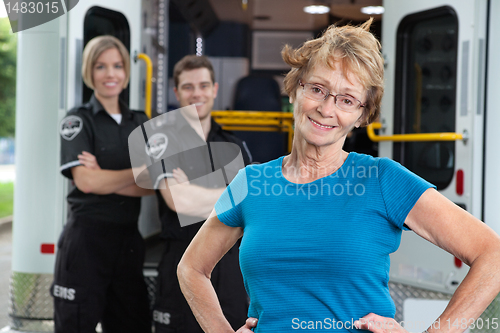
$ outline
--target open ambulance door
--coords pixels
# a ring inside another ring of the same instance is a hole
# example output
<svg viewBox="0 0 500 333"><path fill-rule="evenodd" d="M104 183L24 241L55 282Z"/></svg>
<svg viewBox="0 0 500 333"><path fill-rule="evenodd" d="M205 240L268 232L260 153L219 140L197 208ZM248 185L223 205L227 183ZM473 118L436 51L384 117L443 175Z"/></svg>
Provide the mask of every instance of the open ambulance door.
<svg viewBox="0 0 500 333"><path fill-rule="evenodd" d="M489 4L487 0L466 1L462 0L444 1L428 0L412 1L386 0L382 34L383 53L386 61L386 90L383 102L378 135L380 155L394 159L416 174L434 184L441 193L461 207L482 220L483 214L483 165L487 28ZM442 311L452 294L468 272L468 267L457 259L411 232L403 232L401 245L398 251L391 256L391 292L397 307L397 320L406 322L410 331L425 330Z"/></svg>

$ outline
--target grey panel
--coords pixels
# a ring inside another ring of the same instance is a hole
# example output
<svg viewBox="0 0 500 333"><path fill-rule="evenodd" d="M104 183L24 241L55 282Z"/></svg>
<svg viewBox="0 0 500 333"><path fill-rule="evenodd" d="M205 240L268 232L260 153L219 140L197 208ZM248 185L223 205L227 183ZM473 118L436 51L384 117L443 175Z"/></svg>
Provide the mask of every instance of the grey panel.
<svg viewBox="0 0 500 333"><path fill-rule="evenodd" d="M139 218L138 227L141 234L144 238L157 233L161 231L161 222L158 213L159 211L157 198L154 194L153 196L145 196L141 198L141 210Z"/></svg>
<svg viewBox="0 0 500 333"><path fill-rule="evenodd" d="M76 47L75 76L75 100L74 105L81 105L82 103L83 85L82 87L83 82L81 73L82 59L83 47L83 43L81 39L76 39Z"/></svg>
<svg viewBox="0 0 500 333"><path fill-rule="evenodd" d="M485 90L484 92L485 80L485 56L486 52L485 47L485 43L484 39L479 39L479 62L478 66L479 72L478 86L477 97L477 112L476 110L477 115L481 115L484 107L484 96Z"/></svg>
<svg viewBox="0 0 500 333"><path fill-rule="evenodd" d="M461 78L460 101L460 116L467 116L468 100L468 89L467 91L469 72L469 58L470 50L469 52L470 44L469 40L462 43L462 74Z"/></svg>
<svg viewBox="0 0 500 333"><path fill-rule="evenodd" d="M66 38L62 36L61 40L60 51L60 81L59 79L60 85L60 96L59 106L60 110L65 108L66 86L66 79L65 81L66 75Z"/></svg>

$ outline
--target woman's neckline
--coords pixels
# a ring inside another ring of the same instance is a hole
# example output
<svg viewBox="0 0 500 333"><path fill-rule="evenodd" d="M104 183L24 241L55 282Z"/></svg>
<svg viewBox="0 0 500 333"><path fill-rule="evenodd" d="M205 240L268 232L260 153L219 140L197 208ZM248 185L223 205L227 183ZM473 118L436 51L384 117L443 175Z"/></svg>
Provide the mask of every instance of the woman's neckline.
<svg viewBox="0 0 500 333"><path fill-rule="evenodd" d="M338 169L331 173L318 178L313 181L304 183L297 183L293 182L286 178L283 172L283 165L285 156L280 157L278 161L279 167L279 172L284 182L295 185L303 185L312 184L316 182L320 181L325 178L333 176L339 172L343 167L349 163L353 157L354 154L351 152L349 152L346 158L342 164Z"/></svg>

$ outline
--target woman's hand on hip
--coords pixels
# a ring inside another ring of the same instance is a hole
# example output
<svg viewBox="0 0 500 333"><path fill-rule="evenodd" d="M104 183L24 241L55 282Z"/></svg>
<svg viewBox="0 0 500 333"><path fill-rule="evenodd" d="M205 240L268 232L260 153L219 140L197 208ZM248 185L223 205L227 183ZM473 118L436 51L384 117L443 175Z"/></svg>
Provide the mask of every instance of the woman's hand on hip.
<svg viewBox="0 0 500 333"><path fill-rule="evenodd" d="M257 325L258 319L249 317L251 318L249 318L247 319L245 325L236 331L236 333L253 333L253 331L251 329L256 327Z"/></svg>
<svg viewBox="0 0 500 333"><path fill-rule="evenodd" d="M406 331L395 319L380 316L373 313L370 313L357 321L353 324L357 327L355 328L361 329L368 330L375 333L408 333L407 329Z"/></svg>

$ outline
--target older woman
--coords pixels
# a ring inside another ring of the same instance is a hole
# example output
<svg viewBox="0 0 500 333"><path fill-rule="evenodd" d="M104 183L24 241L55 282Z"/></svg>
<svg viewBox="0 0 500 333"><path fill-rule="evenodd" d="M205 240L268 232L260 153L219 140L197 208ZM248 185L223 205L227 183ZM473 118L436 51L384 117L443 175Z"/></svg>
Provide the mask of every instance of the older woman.
<svg viewBox="0 0 500 333"><path fill-rule="evenodd" d="M119 100L119 95L129 83L130 63L128 51L117 38L110 36L99 36L88 42L83 53L82 74L85 84L95 92L88 103L70 110L60 124L61 144L61 171L64 176L74 181L75 187L67 197L69 210L68 219L58 244L53 286L55 333L94 332L99 321L104 332L152 332L147 291L142 272L144 257L144 243L137 226L140 208L140 196L155 193L139 187L135 184L128 151L128 135L147 119L144 113L132 111Z"/></svg>
<svg viewBox="0 0 500 333"><path fill-rule="evenodd" d="M395 307L388 290L389 254L397 250L403 229L410 228L420 236L448 251L470 265L471 269L440 318L441 323L463 318L477 318L500 290L500 239L490 228L442 196L432 185L391 160L342 151L347 134L354 128L367 124L377 118L383 91L383 62L378 41L369 32L371 20L358 27L330 27L321 38L309 41L297 50L283 49L283 58L292 68L285 79L285 88L294 106L295 134L291 154L265 164L249 166L238 174L216 205L214 211L188 248L178 268L178 274L183 292L205 332L233 332L223 316L210 283L210 272L219 259L241 236L240 261L246 288L251 300L248 323L238 332L250 332L250 327L256 326L255 332L284 332L311 328L308 323L321 321L323 329L334 329L338 332L354 332L359 328L379 333L407 332L394 321ZM465 329L443 326L428 329L429 333L446 332L460 332Z"/></svg>

